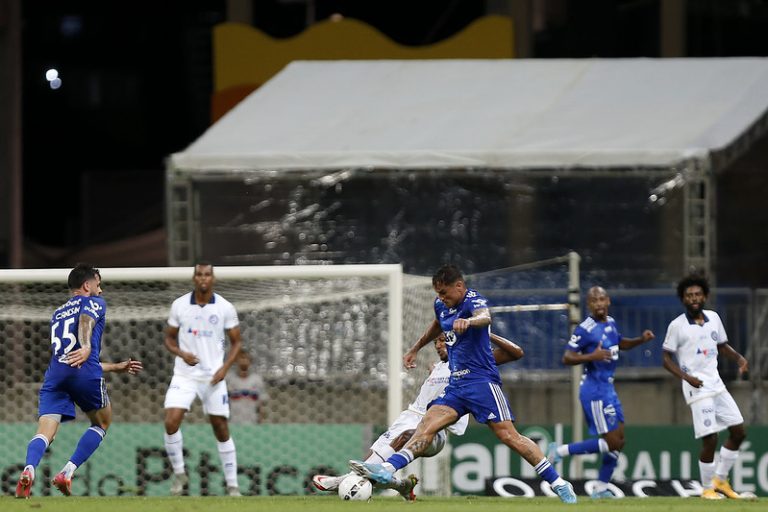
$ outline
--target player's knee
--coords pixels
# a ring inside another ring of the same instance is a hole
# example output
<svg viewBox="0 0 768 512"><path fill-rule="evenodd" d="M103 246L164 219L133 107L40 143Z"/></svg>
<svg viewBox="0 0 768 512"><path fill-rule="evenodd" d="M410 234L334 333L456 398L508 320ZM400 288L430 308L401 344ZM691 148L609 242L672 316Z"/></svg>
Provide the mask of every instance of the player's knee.
<svg viewBox="0 0 768 512"><path fill-rule="evenodd" d="M745 440L747 436L745 428L739 428L737 429L732 429L729 433L733 443L738 446Z"/></svg>
<svg viewBox="0 0 768 512"><path fill-rule="evenodd" d="M625 437L618 437L616 438L611 438L607 440L608 446L610 451L621 451L625 444Z"/></svg>

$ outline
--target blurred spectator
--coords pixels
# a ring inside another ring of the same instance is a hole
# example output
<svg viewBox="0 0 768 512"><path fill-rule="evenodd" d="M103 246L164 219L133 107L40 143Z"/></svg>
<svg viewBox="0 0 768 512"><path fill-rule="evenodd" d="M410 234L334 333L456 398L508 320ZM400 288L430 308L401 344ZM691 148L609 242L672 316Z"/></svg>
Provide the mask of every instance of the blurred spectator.
<svg viewBox="0 0 768 512"><path fill-rule="evenodd" d="M261 376L250 371L251 357L247 352L241 351L236 360L236 368L227 376L230 400L230 422L240 424L255 424L260 422L262 418L261 405L269 399L264 381Z"/></svg>

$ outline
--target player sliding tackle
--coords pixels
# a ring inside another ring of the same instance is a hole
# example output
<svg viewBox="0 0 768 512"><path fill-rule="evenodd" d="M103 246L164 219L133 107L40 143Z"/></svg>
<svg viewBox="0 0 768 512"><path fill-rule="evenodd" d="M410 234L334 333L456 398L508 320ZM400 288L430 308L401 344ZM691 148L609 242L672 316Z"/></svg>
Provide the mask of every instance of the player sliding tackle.
<svg viewBox="0 0 768 512"><path fill-rule="evenodd" d="M440 359L422 385L419 394L370 448L365 463L382 463L403 447L413 435L418 424L426 413L430 403L441 395L448 383L451 371L449 365L444 332L435 339L435 348ZM520 359L523 355L523 350L514 343L500 336L491 333L490 338L494 345L492 353L497 365ZM411 501L416 498L413 489L417 482L415 475L410 475L402 480L394 476L391 482L382 486L396 490L407 500ZM316 488L322 491L336 491L342 480L353 473L339 476L315 475L312 480ZM447 434L445 429L438 432L421 456L430 457L440 452L445 445ZM464 415L455 423L448 426L447 430L456 435L464 435L468 422L468 415Z"/></svg>
<svg viewBox="0 0 768 512"><path fill-rule="evenodd" d="M516 431L508 402L501 389L501 379L491 351L490 330L491 319L487 300L476 291L467 288L461 271L455 265L443 265L433 277L432 283L437 295L434 305L436 317L426 331L404 356L405 368L414 368L417 352L441 333L445 331L449 365L451 371L449 383L442 395L432 402L412 437L404 447L381 464L359 461L349 461L353 471L383 485L393 481L394 472L406 466L416 458L424 454L438 432L458 421L461 416L471 412L478 423L486 423L500 441L512 449L533 466L538 474L548 482L564 503L576 503L577 499L570 483L562 479L543 454L536 443Z"/></svg>

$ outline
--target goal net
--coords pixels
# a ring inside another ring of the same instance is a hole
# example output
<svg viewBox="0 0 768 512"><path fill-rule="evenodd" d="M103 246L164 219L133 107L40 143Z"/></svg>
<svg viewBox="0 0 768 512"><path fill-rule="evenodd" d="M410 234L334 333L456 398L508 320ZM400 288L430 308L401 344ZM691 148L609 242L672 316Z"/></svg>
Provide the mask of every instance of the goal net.
<svg viewBox="0 0 768 512"><path fill-rule="evenodd" d="M310 476L321 471L336 475L346 470L346 460L363 456L374 439L414 398L437 355L428 346L420 353L415 371L402 371L401 356L433 319L431 278L403 275L399 264L277 267L216 267L216 291L234 304L239 314L244 349L252 358L251 372L262 377L265 387L247 398L251 406L259 408L259 424L240 423L233 413L230 430L237 447L240 485L245 495L300 494L313 492ZM141 375L105 374L115 417L105 442L73 482L74 495L167 495L171 469L163 454L163 399L173 371L173 358L164 348L163 333L172 301L192 289L192 269L186 268L102 269L104 296L108 306L101 360L114 362L131 358L144 361ZM12 494L37 418L37 394L50 357L49 321L52 310L67 300L66 269L0 271L5 293L0 298L0 387L0 438L4 455L0 475L3 494ZM197 401L182 425L190 494L224 494L224 485L215 440ZM45 482L66 462L88 422L64 423L41 465L33 493L40 496L51 492ZM470 284L489 296L494 304L513 305L523 274L512 270L469 277ZM450 493L450 449L414 469L421 472L423 493L442 494ZM525 323L503 319L514 313L495 314L494 330L515 340L531 337L519 329ZM526 344L526 360L532 352Z"/></svg>

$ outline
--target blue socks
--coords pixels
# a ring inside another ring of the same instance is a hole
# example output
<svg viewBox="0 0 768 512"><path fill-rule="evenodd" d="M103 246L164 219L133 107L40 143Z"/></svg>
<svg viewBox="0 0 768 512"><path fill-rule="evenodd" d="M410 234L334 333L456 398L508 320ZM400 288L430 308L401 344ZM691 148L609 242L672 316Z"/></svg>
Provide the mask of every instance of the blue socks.
<svg viewBox="0 0 768 512"><path fill-rule="evenodd" d="M599 453L600 451L599 438L592 438L587 440L578 442L572 443L568 445L568 451L570 455L576 455L594 453Z"/></svg>
<svg viewBox="0 0 768 512"><path fill-rule="evenodd" d="M602 464L599 470L599 480L605 482L610 482L613 473L618 463L619 451L610 451L612 452L605 453L603 457Z"/></svg>
<svg viewBox="0 0 768 512"><path fill-rule="evenodd" d="M97 449L106 433L101 427L95 426L91 426L82 436L70 460L75 466L81 466Z"/></svg>
<svg viewBox="0 0 768 512"><path fill-rule="evenodd" d="M396 471L406 466L414 460L414 454L409 450L404 448L398 452L389 457L386 462L392 465Z"/></svg>
<svg viewBox="0 0 768 512"><path fill-rule="evenodd" d="M43 434L36 434L30 441L28 445L26 457L26 465L36 467L38 466L45 452L49 445L48 439Z"/></svg>
<svg viewBox="0 0 768 512"><path fill-rule="evenodd" d="M552 484L559 478L559 474L551 464L548 459L545 458L534 467L538 475L549 483Z"/></svg>

